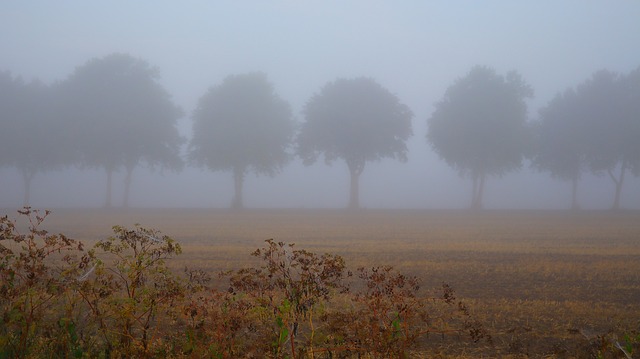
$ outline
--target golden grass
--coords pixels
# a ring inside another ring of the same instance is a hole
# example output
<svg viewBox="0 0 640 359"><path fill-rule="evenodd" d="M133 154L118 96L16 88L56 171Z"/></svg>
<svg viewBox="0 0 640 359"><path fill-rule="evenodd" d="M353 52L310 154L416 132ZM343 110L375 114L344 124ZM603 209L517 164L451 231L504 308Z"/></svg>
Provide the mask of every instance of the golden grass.
<svg viewBox="0 0 640 359"><path fill-rule="evenodd" d="M446 281L469 303L474 315L482 321L494 338L495 347L474 350L453 340L431 339L438 342L438 348L449 348L459 355L485 355L529 354L535 356L550 355L573 343L586 340L575 332L582 329L604 333L608 331L629 332L640 329L640 212L624 212L492 211L473 213L465 211L367 210L352 212L337 210L250 210L239 212L220 210L103 210L99 209L77 210L62 209L53 211L43 226L51 232L60 232L89 244L110 235L112 225L130 226L136 223L159 230L179 241L183 247L183 254L169 265L176 268L187 266L215 272L239 268L257 263L248 253L263 245L265 239L295 243L297 247L320 253L327 252L342 255L353 270L359 266L392 265L402 271L419 276L425 288L433 288ZM5 210L3 214L16 215Z"/></svg>

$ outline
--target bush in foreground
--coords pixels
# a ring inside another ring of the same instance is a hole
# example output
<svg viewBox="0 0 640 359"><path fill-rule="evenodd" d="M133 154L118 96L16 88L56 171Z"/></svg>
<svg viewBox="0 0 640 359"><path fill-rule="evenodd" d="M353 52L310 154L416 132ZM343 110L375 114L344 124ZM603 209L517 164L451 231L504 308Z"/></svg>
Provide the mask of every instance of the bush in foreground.
<svg viewBox="0 0 640 359"><path fill-rule="evenodd" d="M464 303L455 299L452 289L446 284L431 294L424 294L417 277L407 276L387 266L363 267L350 272L341 256L329 254L319 255L285 243L269 240L251 255L261 259L261 265L220 274L219 279L230 283L227 291L219 291L208 273L187 268L183 273L173 273L165 263L181 253L180 244L156 230L135 226L132 230L115 225L113 236L99 242L89 251L84 250L82 243L60 234L53 235L39 228L48 214L27 207L18 212L29 221L27 232L22 234L17 223L6 216L0 219L0 316L0 357L153 357L157 356L226 358L249 357L294 358L407 357L430 335L467 334L472 341L490 338L480 323L472 319Z"/></svg>

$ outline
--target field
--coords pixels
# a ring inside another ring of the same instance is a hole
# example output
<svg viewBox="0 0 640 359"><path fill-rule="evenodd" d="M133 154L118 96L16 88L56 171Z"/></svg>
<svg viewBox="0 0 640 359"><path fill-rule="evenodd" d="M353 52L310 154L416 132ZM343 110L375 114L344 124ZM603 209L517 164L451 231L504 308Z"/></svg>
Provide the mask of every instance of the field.
<svg viewBox="0 0 640 359"><path fill-rule="evenodd" d="M337 210L248 210L240 212L221 210L104 210L94 209L81 210L55 209L42 226L51 232L60 232L90 244L110 236L112 225L131 226L136 223L159 230L182 244L183 254L168 262L168 266L180 271L185 265L212 273L257 265L257 259L248 254L265 245L266 238L295 244L295 248L341 255L349 268L390 265L399 271L419 278L425 291L448 283L469 308L470 314L482 324L492 339L475 343L459 335L433 336L424 339L412 356L435 355L459 357L573 357L587 356L624 357L624 353L615 349L616 342L637 352L640 329L640 212L488 211L363 210L356 212ZM4 210L12 218L16 214ZM218 283L221 288L229 284Z"/></svg>

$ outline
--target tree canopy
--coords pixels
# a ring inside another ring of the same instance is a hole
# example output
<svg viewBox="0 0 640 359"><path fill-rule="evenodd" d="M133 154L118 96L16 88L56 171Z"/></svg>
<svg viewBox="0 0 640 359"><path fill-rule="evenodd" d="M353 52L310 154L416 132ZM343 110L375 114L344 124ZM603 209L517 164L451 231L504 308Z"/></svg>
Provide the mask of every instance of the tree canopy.
<svg viewBox="0 0 640 359"><path fill-rule="evenodd" d="M589 145L587 149L587 156L591 169L596 173L607 173L616 186L612 208L617 210L620 206L620 199L626 173L630 171L636 175L640 173L640 111L640 68L625 76L606 70L597 71L584 83L578 87L578 92L581 99L580 110L587 126Z"/></svg>
<svg viewBox="0 0 640 359"><path fill-rule="evenodd" d="M572 200L571 209L579 208L577 197L577 185L584 171L588 170L587 157L587 149L589 145L589 140L585 128L585 119L581 110L580 98L574 89L570 88L554 97L547 106L540 110L540 118L534 127L534 150L531 155L532 165L539 170L549 172L553 177L572 182Z"/></svg>
<svg viewBox="0 0 640 359"><path fill-rule="evenodd" d="M540 120L537 125L537 148L532 158L534 167L548 171L555 177L573 181L572 208L577 208L576 191L577 182L583 172L588 169L597 174L606 173L616 186L612 208L618 210L625 176L630 171L637 176L640 171L640 87L640 68L625 76L606 70L597 71L584 82L576 87L556 96L547 106L540 111Z"/></svg>
<svg viewBox="0 0 640 359"><path fill-rule="evenodd" d="M249 73L229 76L219 85L211 88L201 97L193 114L193 135L190 145L189 159L195 164L216 171L231 171L234 177L235 191L232 207L239 208L243 207L242 190L244 179L247 172L272 176L279 172L292 156L287 151L291 144L294 128L292 113L289 104L278 96L264 73Z"/></svg>
<svg viewBox="0 0 640 359"><path fill-rule="evenodd" d="M52 88L38 81L27 83L7 72L0 72L0 128L0 165L14 167L20 172L24 185L24 205L29 205L31 185L32 180L38 172L43 172L59 168L72 162L68 137L55 110L54 93Z"/></svg>
<svg viewBox="0 0 640 359"><path fill-rule="evenodd" d="M640 176L640 85L640 66L625 76L623 83L623 94L622 99L625 110L622 117L625 148L631 171L636 176Z"/></svg>
<svg viewBox="0 0 640 359"><path fill-rule="evenodd" d="M412 111L393 94L370 78L361 77L352 79L338 79L327 84L308 101L304 109L305 121L297 140L297 152L306 164L313 164L322 154L328 164L338 159L344 160L349 168L351 179L349 208L359 208L358 178L364 169L366 162L379 160L386 157L407 161L407 148L405 142L412 134Z"/></svg>
<svg viewBox="0 0 640 359"><path fill-rule="evenodd" d="M183 114L181 109L172 103L169 93L159 84L159 71L143 60L135 58L127 54L113 54L100 58L96 58L75 69L74 73L62 84L66 106L65 110L69 120L68 128L74 136L83 166L104 168L107 173L107 191L106 206L111 206L111 176L114 171L122 167L126 169L124 205L128 205L129 186L133 169L143 160L150 166L161 166L177 170L181 168L180 147L184 142L176 127L177 121Z"/></svg>
<svg viewBox="0 0 640 359"><path fill-rule="evenodd" d="M435 110L428 122L427 139L434 151L451 166L459 171L461 175L469 175L473 179L472 208L481 208L484 185L486 175L500 175L520 167L528 144L527 117L527 108L525 99L533 96L533 91L516 72L510 72L505 76L498 75L493 69L477 65L464 77L459 79L447 89L443 99L435 105Z"/></svg>
<svg viewBox="0 0 640 359"><path fill-rule="evenodd" d="M0 166L13 166L15 163L15 145L14 141L19 141L19 137L16 136L19 132L18 128L21 121L25 119L24 110L24 106L21 106L22 99L21 93L25 85L20 79L14 77L8 72L0 72L0 119L2 127L2 131L0 131Z"/></svg>

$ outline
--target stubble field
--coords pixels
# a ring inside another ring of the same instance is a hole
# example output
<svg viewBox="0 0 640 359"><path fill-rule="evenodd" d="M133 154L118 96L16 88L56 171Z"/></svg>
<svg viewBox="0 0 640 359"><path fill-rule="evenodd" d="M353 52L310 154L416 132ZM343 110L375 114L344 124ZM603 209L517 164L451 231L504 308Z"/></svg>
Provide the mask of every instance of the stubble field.
<svg viewBox="0 0 640 359"><path fill-rule="evenodd" d="M433 336L425 339L415 356L428 355L479 357L576 357L602 354L611 357L625 357L623 352L612 349L617 343L638 350L640 326L640 212L484 211L366 210L351 212L339 210L247 210L240 212L188 209L176 210L77 210L59 209L52 212L42 227L53 233L60 232L89 244L109 236L113 225L131 226L136 223L148 228L155 228L172 237L182 245L183 254L167 263L178 271L187 266L213 273L255 265L257 260L249 253L263 246L266 239L296 244L296 248L343 256L349 268L391 265L399 271L420 278L423 289L438 288L446 281L456 292L457 298L464 300L474 318L480 321L491 337L491 341L472 342L459 336ZM2 214L16 215L5 210Z"/></svg>

